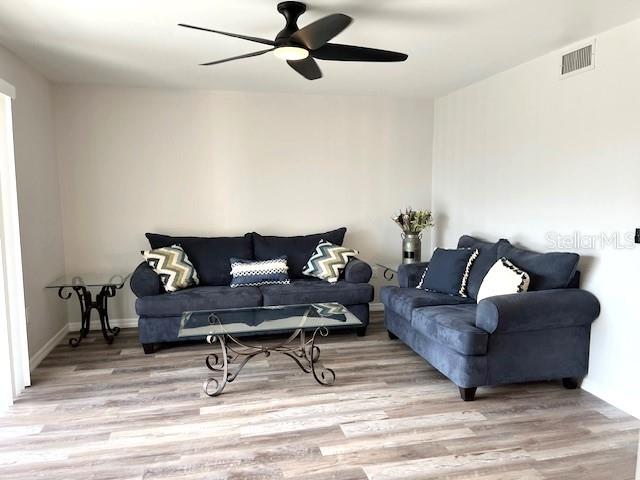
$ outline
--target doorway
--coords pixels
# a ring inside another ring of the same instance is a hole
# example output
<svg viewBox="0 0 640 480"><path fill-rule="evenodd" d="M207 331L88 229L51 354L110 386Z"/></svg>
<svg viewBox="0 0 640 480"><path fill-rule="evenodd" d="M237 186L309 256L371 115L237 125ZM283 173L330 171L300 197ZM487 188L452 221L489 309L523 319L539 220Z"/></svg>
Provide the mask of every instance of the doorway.
<svg viewBox="0 0 640 480"><path fill-rule="evenodd" d="M16 397L26 386L30 385L29 359L27 339L26 318L21 254L13 137L12 104L15 97L15 88L0 78L0 410L11 405Z"/></svg>

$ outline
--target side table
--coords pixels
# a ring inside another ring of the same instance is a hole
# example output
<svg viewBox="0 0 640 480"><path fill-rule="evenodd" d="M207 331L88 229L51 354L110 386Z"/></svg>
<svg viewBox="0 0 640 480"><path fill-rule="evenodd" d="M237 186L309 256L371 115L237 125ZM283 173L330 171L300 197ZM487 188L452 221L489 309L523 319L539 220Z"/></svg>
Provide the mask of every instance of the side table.
<svg viewBox="0 0 640 480"><path fill-rule="evenodd" d="M71 298L73 290L76 294L80 305L81 315L81 327L78 337L69 339L69 344L73 347L77 347L83 338L87 336L90 330L91 314L93 310L97 311L100 318L102 334L107 344L112 344L115 336L119 334L120 328L110 326L107 305L108 298L115 296L116 291L123 288L128 275L114 275L87 274L83 275L67 275L60 277L47 285L45 288L58 289L58 296L64 300ZM94 299L90 287L100 288Z"/></svg>
<svg viewBox="0 0 640 480"><path fill-rule="evenodd" d="M398 267L396 266L392 267L384 264L376 263L376 267L377 266L383 269L383 276L385 280L390 281L394 279L394 277L398 272Z"/></svg>

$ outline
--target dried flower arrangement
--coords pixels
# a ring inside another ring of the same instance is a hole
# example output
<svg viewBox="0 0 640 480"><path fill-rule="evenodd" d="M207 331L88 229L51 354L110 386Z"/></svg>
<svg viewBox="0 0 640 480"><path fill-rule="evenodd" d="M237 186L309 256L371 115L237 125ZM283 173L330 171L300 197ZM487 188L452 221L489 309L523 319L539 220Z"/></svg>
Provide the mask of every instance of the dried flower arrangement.
<svg viewBox="0 0 640 480"><path fill-rule="evenodd" d="M425 228L434 226L432 212L425 210L413 210L410 206L403 211L402 210L395 216L391 219L402 229L403 233L408 235L411 234L416 235L421 233Z"/></svg>

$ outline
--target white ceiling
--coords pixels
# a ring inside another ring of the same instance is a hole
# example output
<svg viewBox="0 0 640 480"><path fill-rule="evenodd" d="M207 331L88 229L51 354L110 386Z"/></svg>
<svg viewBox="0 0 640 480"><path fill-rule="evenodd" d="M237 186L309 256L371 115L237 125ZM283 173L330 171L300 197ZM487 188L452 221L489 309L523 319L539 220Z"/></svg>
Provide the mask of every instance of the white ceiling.
<svg viewBox="0 0 640 480"><path fill-rule="evenodd" d="M345 13L354 17L354 23L333 41L400 51L410 54L407 62L398 64L319 62L325 78L312 82L304 79L270 54L217 66L199 67L200 63L263 49L261 44L176 27L179 22L272 39L285 23L276 9L277 0L0 0L0 42L37 68L52 80L62 82L263 91L416 96L437 96L586 37L640 17L640 0L310 0L308 12L300 18L300 27L329 13Z"/></svg>

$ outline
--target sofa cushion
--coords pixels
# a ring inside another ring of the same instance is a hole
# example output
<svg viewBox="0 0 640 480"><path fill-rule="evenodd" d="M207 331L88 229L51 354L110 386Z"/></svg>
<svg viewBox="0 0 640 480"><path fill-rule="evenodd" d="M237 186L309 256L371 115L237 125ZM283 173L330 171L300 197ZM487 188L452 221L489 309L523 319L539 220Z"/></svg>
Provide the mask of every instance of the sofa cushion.
<svg viewBox="0 0 640 480"><path fill-rule="evenodd" d="M467 249L447 249L437 248L434 252L430 261L418 286L420 288L430 291L454 295L467 296L467 287L468 275L478 254L475 250Z"/></svg>
<svg viewBox="0 0 640 480"><path fill-rule="evenodd" d="M275 236L264 236L257 233L253 233L253 246L256 260L266 260L284 255L287 256L289 268L289 276L292 278L303 278L303 269L315 250L320 240L324 240L340 246L343 244L346 228L341 228L328 232L302 236L281 237Z"/></svg>
<svg viewBox="0 0 640 480"><path fill-rule="evenodd" d="M477 249L479 253L473 264L469 274L467 285L467 292L469 297L476 299L481 285L484 278L488 272L498 259L498 243L493 243L484 241L468 235L463 235L458 242L458 248L464 248Z"/></svg>
<svg viewBox="0 0 640 480"><path fill-rule="evenodd" d="M513 246L507 240L501 240L498 245L498 257L505 257L515 265L529 274L530 278L529 291L536 291L561 288L567 288L574 275L579 258L578 254L566 252L562 252L540 253L526 250Z"/></svg>
<svg viewBox="0 0 640 480"><path fill-rule="evenodd" d="M211 238L199 237L175 237L147 232L146 236L152 249L178 244L184 249L195 268L199 277L201 285L217 286L230 284L231 280L230 271L230 257L248 259L253 259L253 249L251 235L247 234L243 237L215 237Z"/></svg>
<svg viewBox="0 0 640 480"><path fill-rule="evenodd" d="M437 342L463 355L483 355L487 354L488 336L487 332L475 326L475 320L477 305L451 305L424 307L414 310L411 321L411 325L416 331Z"/></svg>
<svg viewBox="0 0 640 480"><path fill-rule="evenodd" d="M380 297L385 307L410 320L414 308L439 305L450 305L467 304L476 303L472 299L432 292L414 288L405 288L390 286L386 286L381 289Z"/></svg>
<svg viewBox="0 0 640 480"><path fill-rule="evenodd" d="M255 287L232 288L228 286L200 286L176 292L138 298L135 305L137 314L141 316L152 316L156 317L171 316L179 316L186 311L232 308L253 307L262 306L262 297L259 289Z"/></svg>
<svg viewBox="0 0 640 480"><path fill-rule="evenodd" d="M310 279L291 280L291 285L269 285L259 287L263 297L264 306L333 302L341 303L346 306L351 305L367 303L373 299L373 286L365 283L353 283L342 281L332 284L320 280Z"/></svg>

